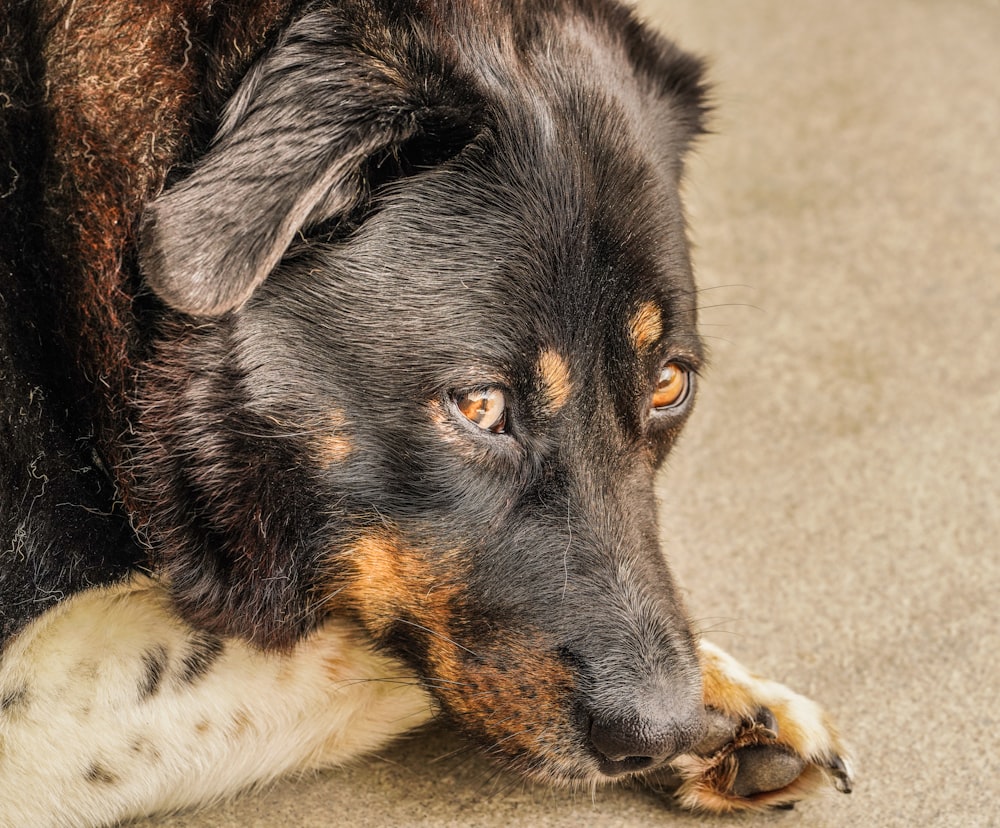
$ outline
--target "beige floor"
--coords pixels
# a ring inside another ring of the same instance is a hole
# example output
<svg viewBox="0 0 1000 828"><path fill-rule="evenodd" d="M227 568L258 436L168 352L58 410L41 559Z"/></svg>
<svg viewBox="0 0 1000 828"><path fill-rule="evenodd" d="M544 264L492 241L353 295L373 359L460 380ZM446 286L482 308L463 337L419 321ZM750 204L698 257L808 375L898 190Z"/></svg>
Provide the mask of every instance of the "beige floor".
<svg viewBox="0 0 1000 828"><path fill-rule="evenodd" d="M706 328L715 358L695 419L662 480L664 534L695 613L712 638L753 666L819 698L833 711L856 748L862 775L852 797L831 795L789 813L723 821L687 816L639 792L614 789L576 796L525 786L472 755L440 759L458 746L453 737L438 732L393 749L362 767L291 783L213 810L157 823L172 828L285 826L637 826L641 825L882 826L1000 826L1000 377L1000 4L994 0L647 0L643 10L686 44L712 57L718 107L716 135L705 141L691 169L689 189Z"/></svg>

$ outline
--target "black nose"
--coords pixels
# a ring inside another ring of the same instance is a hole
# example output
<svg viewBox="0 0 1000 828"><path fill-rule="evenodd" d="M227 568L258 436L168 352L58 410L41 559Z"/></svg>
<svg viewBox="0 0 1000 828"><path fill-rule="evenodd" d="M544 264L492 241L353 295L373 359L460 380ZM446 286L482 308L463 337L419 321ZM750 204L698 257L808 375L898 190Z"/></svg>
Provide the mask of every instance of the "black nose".
<svg viewBox="0 0 1000 828"><path fill-rule="evenodd" d="M667 715L633 715L625 717L596 716L592 718L589 730L590 742L601 760L600 769L605 775L614 776L650 769L691 747L698 739L704 727L701 717L691 716L678 717Z"/></svg>

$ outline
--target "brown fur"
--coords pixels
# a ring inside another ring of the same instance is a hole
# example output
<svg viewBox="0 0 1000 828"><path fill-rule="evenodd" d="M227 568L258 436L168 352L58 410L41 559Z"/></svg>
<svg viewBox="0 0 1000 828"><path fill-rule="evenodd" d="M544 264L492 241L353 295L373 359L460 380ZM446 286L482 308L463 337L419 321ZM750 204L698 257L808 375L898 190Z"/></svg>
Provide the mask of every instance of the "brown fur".
<svg viewBox="0 0 1000 828"><path fill-rule="evenodd" d="M559 411L566 403L572 391L572 384L566 360L554 350L546 349L540 356L538 362L538 370L546 394L549 410L554 413Z"/></svg>
<svg viewBox="0 0 1000 828"><path fill-rule="evenodd" d="M663 330L660 308L652 302L646 302L634 313L629 322L629 332L630 338L635 348L640 351L644 350L657 341Z"/></svg>
<svg viewBox="0 0 1000 828"><path fill-rule="evenodd" d="M329 586L338 601L348 601L377 641L399 633L424 638L434 691L448 714L458 718L466 731L495 746L490 750L516 763L544 754L557 761L563 745L568 752L575 746L572 733L554 724L565 720L573 698L574 679L571 667L561 661L556 650L545 646L545 636L494 631L491 635L468 623L472 616L463 601L463 556L459 553L434 554L408 545L389 529L379 529L357 540L348 556L355 573L345 583L335 582ZM575 765L567 760L566 771L571 774Z"/></svg>
<svg viewBox="0 0 1000 828"><path fill-rule="evenodd" d="M102 432L115 438L127 429L127 414L117 402L131 394L140 341L133 314L135 295L134 262L123 260L121 252L132 249L142 206L164 185L167 170L192 154L194 138L209 112L215 110L285 18L289 0L226 3L162 0L150 3L68 2L41 3L37 30L45 71L41 117L52 142L42 184L52 234L48 239L50 266L60 272L53 298L62 333L81 370L74 377L73 397L92 401L91 416ZM107 458L113 467L124 469L121 455ZM108 389L103 396L93 394L94 385ZM105 445L118 446L119 440L107 439Z"/></svg>

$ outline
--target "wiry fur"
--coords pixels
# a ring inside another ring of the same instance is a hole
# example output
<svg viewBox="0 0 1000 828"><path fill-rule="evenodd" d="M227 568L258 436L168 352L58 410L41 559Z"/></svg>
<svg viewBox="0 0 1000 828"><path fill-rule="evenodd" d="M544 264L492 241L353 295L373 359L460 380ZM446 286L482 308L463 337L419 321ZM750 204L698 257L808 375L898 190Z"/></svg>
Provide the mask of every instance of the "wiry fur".
<svg viewBox="0 0 1000 828"><path fill-rule="evenodd" d="M7 639L0 675L0 813L15 825L92 823L213 798L292 769L336 763L368 748L428 714L429 702L511 768L550 782L596 782L672 764L685 778L685 802L719 810L790 801L830 773L849 781L836 736L816 709L782 688L749 677L697 641L659 546L651 481L691 411L702 354L679 190L685 152L704 126L705 99L700 62L649 31L613 0L330 0L211 3L24 0L3 7L0 144L9 160L2 174L0 328L5 476L0 482L0 620ZM503 428L485 432L465 418L458 400L488 390L505 400ZM654 407L654 392L666 366L688 378L676 404ZM273 760L262 766L233 758L249 737ZM412 676L391 699L373 677ZM256 683L260 690L246 707L233 688ZM30 759L35 745L52 751L52 761ZM188 767L218 768L192 781Z"/></svg>

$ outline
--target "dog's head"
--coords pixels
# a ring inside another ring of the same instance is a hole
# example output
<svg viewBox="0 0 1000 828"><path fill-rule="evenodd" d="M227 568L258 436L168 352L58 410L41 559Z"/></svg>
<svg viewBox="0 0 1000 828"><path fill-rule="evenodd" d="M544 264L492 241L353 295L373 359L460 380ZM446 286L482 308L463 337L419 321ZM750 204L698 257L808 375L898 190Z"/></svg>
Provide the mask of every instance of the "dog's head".
<svg viewBox="0 0 1000 828"><path fill-rule="evenodd" d="M365 3L318 6L296 21L242 83L206 156L146 211L142 254L147 283L174 311L146 375L140 473L154 543L181 607L196 623L272 646L288 645L333 612L355 616L376 643L407 661L465 730L525 772L552 779L592 780L645 769L691 745L701 729L700 680L688 621L659 548L652 480L691 409L701 354L679 189L683 152L700 128L703 106L699 64L601 0L449 4L425 1L378 15Z"/></svg>

